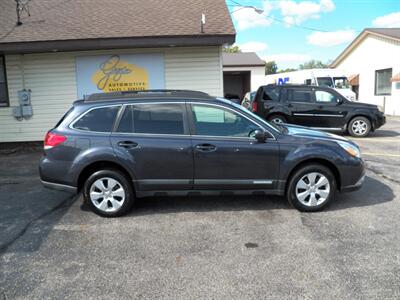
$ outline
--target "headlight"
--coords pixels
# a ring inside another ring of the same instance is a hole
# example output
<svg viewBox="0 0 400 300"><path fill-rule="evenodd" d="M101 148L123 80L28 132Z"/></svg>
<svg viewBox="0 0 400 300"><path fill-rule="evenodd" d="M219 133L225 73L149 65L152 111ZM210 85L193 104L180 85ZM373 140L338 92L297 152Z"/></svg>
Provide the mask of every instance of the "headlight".
<svg viewBox="0 0 400 300"><path fill-rule="evenodd" d="M336 142L350 155L354 157L356 157L361 158L361 154L360 149L356 146L350 143L341 141Z"/></svg>

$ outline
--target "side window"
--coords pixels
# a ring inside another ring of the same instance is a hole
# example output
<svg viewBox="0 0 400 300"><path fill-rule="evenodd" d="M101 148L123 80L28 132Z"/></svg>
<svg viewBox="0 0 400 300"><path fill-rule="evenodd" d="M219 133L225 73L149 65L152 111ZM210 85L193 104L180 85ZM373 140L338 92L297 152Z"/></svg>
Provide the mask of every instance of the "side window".
<svg viewBox="0 0 400 300"><path fill-rule="evenodd" d="M287 101L292 102L305 102L307 103L312 102L311 92L310 89L293 89L289 88L291 89L287 89Z"/></svg>
<svg viewBox="0 0 400 300"><path fill-rule="evenodd" d="M111 132L113 127L116 116L121 106L110 106L108 107L103 107L94 109L90 111L85 114L78 120L73 124L73 128L81 130L99 132Z"/></svg>
<svg viewBox="0 0 400 300"><path fill-rule="evenodd" d="M376 70L375 73L375 95L391 95L392 85L391 79L392 75L392 69L384 69L382 70Z"/></svg>
<svg viewBox="0 0 400 300"><path fill-rule="evenodd" d="M316 102L323 103L337 103L338 101L337 97L331 93L330 92L317 90L318 91L315 91Z"/></svg>
<svg viewBox="0 0 400 300"><path fill-rule="evenodd" d="M263 96L263 100L270 101L278 101L279 99L279 88L275 87L276 88L264 88Z"/></svg>
<svg viewBox="0 0 400 300"><path fill-rule="evenodd" d="M0 107L9 106L8 92L7 88L6 75L5 61L3 56L0 56Z"/></svg>
<svg viewBox="0 0 400 300"><path fill-rule="evenodd" d="M257 125L241 115L233 112L227 109L203 105L196 105L192 105L192 110L195 128L195 135L215 136L236 137L249 137L255 130L259 128Z"/></svg>
<svg viewBox="0 0 400 300"><path fill-rule="evenodd" d="M184 134L184 109L182 105L178 104L138 104L136 105L130 105L126 107L118 127L117 132L134 133L161 134Z"/></svg>
<svg viewBox="0 0 400 300"><path fill-rule="evenodd" d="M312 84L312 80L310 79L306 79L305 82L306 85L311 85Z"/></svg>

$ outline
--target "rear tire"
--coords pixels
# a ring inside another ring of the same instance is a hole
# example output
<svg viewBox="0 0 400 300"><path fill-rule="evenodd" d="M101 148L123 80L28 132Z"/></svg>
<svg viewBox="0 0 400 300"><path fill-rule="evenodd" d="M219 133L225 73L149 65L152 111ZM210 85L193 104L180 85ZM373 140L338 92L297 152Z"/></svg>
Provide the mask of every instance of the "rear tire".
<svg viewBox="0 0 400 300"><path fill-rule="evenodd" d="M126 214L131 208L134 202L134 194L131 182L124 174L117 170L111 169L103 169L95 172L87 179L84 185L83 190L84 199L93 212L104 217L117 217Z"/></svg>
<svg viewBox="0 0 400 300"><path fill-rule="evenodd" d="M272 115L268 117L268 121L269 121L276 124L280 124L287 123L287 121L285 117L281 115L275 114L273 115Z"/></svg>
<svg viewBox="0 0 400 300"><path fill-rule="evenodd" d="M371 123L367 118L360 116L356 117L355 117L349 122L348 127L348 131L351 136L356 137L364 137L368 135L371 130Z"/></svg>
<svg viewBox="0 0 400 300"><path fill-rule="evenodd" d="M319 211L326 207L336 194L336 181L332 172L325 166L317 164L311 164L303 167L296 171L294 175L290 179L287 191L287 199L291 205L300 211L307 212L312 212Z"/></svg>

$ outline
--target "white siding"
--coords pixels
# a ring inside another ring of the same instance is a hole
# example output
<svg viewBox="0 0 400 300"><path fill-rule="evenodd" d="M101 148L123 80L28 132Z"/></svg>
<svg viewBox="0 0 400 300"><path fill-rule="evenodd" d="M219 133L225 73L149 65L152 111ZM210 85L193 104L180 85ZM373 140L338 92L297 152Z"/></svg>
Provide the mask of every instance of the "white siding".
<svg viewBox="0 0 400 300"><path fill-rule="evenodd" d="M6 55L6 66L10 103L10 107L0 109L0 142L23 141L33 141L42 140L47 130L54 125L77 98L75 63L75 57L81 55L92 55L110 53L147 53L151 52L164 53L165 65L165 83L167 89L191 89L203 91L213 95L221 96L223 87L221 76L222 72L220 57L221 48L217 46L212 47L147 49L137 49L106 51L98 51L20 55ZM24 88L32 90L33 117L27 120L18 121L12 115L12 107L18 105L17 91Z"/></svg>
<svg viewBox="0 0 400 300"><path fill-rule="evenodd" d="M391 115L400 115L400 83L392 83L392 92L390 96L375 96L375 71L383 69L392 68L393 76L400 73L400 43L389 39L373 36L368 36L337 65L337 69L344 70L348 75L359 74L359 101L383 106L384 100L386 100L385 113Z"/></svg>

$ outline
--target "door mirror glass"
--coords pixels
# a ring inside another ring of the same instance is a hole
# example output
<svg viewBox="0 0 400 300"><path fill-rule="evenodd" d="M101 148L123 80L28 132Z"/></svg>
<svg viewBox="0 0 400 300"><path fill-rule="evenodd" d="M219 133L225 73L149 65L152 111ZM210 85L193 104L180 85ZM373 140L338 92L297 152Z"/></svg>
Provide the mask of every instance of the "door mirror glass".
<svg viewBox="0 0 400 300"><path fill-rule="evenodd" d="M258 129L257 128L254 132L254 138L259 142L265 142L267 138L267 133L265 131Z"/></svg>

